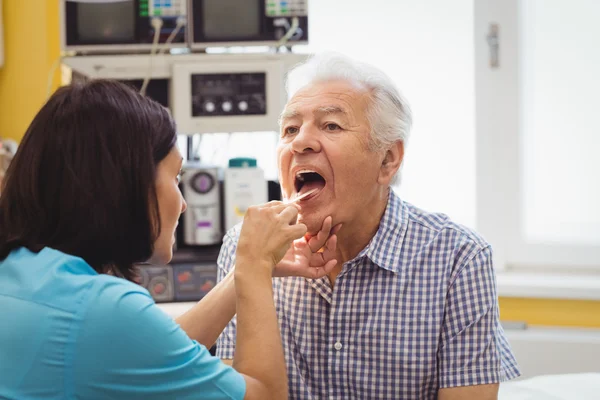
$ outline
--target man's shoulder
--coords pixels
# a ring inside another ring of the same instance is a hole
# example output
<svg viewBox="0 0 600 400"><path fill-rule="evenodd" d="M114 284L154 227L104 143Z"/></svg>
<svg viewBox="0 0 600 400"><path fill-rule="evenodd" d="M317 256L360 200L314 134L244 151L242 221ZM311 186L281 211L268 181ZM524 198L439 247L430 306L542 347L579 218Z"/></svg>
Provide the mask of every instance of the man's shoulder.
<svg viewBox="0 0 600 400"><path fill-rule="evenodd" d="M454 220L444 213L427 211L412 204L404 202L407 211L408 229L408 234L414 237L420 237L426 240L430 240L433 235L437 241L443 241L449 244L468 246L481 250L490 246L483 236L473 229L459 223ZM423 231L429 234L423 235Z"/></svg>
<svg viewBox="0 0 600 400"><path fill-rule="evenodd" d="M226 232L223 239L223 246L226 246L231 245L236 246L239 238L242 226L242 223L240 222Z"/></svg>
<svg viewBox="0 0 600 400"><path fill-rule="evenodd" d="M228 269L232 266L235 259L235 255L237 247L237 243L240 235L242 223L239 223L227 231L224 236L218 259L217 263L221 268Z"/></svg>

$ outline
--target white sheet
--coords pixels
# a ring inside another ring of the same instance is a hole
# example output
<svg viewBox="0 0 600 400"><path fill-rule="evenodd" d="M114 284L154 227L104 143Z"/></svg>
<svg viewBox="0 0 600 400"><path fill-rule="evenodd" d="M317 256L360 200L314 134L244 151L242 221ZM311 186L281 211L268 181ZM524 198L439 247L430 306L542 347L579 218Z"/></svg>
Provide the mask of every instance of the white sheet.
<svg viewBox="0 0 600 400"><path fill-rule="evenodd" d="M536 377L524 380L504 383L500 385L499 400L600 400L600 373L575 374L557 375L549 375Z"/></svg>

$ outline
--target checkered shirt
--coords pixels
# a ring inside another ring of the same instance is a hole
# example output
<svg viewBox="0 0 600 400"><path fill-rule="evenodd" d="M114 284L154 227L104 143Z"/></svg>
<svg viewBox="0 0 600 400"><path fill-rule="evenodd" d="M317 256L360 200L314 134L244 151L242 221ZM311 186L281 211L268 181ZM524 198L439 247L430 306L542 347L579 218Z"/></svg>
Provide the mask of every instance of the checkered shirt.
<svg viewBox="0 0 600 400"><path fill-rule="evenodd" d="M495 383L520 376L518 367L500 324L494 272L490 245L474 232L449 220L445 215L425 212L403 201L391 191L387 207L377 232L368 245L356 258L345 263L332 288L327 277L315 280L298 277L278 278L273 279L274 296L287 364L290 399L314 400L389 399L436 399L439 388ZM220 280L234 266L236 245L240 230L239 226L227 232L218 262ZM235 347L236 323L234 317L217 342L217 357L233 359Z"/></svg>

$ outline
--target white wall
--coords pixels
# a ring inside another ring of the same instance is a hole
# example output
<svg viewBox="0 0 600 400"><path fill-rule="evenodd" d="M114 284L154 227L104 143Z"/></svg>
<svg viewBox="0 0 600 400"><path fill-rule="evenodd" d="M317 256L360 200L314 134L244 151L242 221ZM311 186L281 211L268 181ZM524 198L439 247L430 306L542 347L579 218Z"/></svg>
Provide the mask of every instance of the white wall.
<svg viewBox="0 0 600 400"><path fill-rule="evenodd" d="M536 328L521 330L505 329L506 334L521 370L523 379L541 375L595 372L600 372L600 330L596 329Z"/></svg>

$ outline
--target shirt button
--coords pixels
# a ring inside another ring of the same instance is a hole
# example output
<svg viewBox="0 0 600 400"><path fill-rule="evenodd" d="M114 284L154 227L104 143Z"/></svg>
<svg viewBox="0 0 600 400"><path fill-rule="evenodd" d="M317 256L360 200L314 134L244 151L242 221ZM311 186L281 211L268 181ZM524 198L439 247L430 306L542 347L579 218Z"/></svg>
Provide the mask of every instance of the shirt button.
<svg viewBox="0 0 600 400"><path fill-rule="evenodd" d="M337 341L334 345L334 349L338 351L342 349L342 347L343 347L341 342L339 341Z"/></svg>

